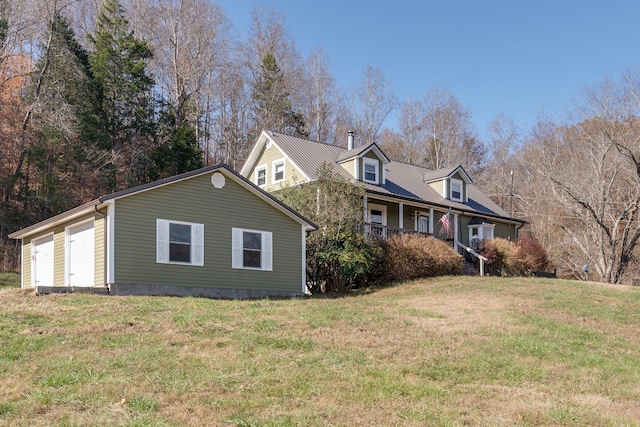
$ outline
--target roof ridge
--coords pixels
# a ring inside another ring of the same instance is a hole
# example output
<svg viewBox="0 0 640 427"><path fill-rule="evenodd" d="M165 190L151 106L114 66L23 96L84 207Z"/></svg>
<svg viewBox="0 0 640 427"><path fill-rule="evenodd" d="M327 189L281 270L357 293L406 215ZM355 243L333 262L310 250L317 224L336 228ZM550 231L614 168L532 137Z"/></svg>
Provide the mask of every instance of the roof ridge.
<svg viewBox="0 0 640 427"><path fill-rule="evenodd" d="M333 147L339 148L343 150L348 151L346 148L326 142L319 141L303 137L285 134L277 131L269 130L270 133L281 136L294 138L304 140L304 141L318 144Z"/></svg>

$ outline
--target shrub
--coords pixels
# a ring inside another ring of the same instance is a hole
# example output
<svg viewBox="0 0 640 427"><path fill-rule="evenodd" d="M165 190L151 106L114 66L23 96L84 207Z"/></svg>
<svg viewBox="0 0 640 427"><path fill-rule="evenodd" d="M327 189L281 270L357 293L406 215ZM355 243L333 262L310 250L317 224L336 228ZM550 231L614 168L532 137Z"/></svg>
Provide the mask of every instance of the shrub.
<svg viewBox="0 0 640 427"><path fill-rule="evenodd" d="M533 271L544 270L548 264L548 260L545 249L532 237L526 236L519 239L515 242L500 238L488 239L483 242L481 250L481 254L487 258L486 264L490 267L490 273L499 276L523 276L532 274Z"/></svg>
<svg viewBox="0 0 640 427"><path fill-rule="evenodd" d="M382 249L381 253L382 257L378 266L378 276L380 281L387 282L406 280L419 278L461 274L464 263L463 258L444 242L432 237L427 237L416 234L404 234L391 237L381 243Z"/></svg>
<svg viewBox="0 0 640 427"><path fill-rule="evenodd" d="M525 268L531 272L538 271L545 271L549 265L548 255L543 247L536 239L531 236L522 236L516 242L516 247L517 245L519 255L523 262Z"/></svg>
<svg viewBox="0 0 640 427"><path fill-rule="evenodd" d="M347 292L357 284L366 283L369 274L380 257L377 253L380 249L375 239L369 238L357 233L340 233L336 235L328 235L317 231L307 242L307 283L310 291L314 293L331 291L340 292Z"/></svg>

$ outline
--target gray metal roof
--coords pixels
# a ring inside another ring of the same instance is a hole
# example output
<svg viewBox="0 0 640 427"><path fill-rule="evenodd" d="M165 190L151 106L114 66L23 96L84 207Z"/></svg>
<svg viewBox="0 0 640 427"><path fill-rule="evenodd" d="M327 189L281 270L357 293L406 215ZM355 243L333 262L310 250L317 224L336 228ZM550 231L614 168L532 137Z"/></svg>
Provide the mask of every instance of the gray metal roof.
<svg viewBox="0 0 640 427"><path fill-rule="evenodd" d="M415 201L421 203L459 210L464 212L481 214L510 220L509 214L490 199L469 181L466 185L468 197L468 203L459 203L445 198L427 184L425 178L431 181L448 177L459 169L468 177L463 168L459 165L438 170L433 170L423 167L395 161L390 161L384 165L386 180L385 185L379 185L364 183L364 186L369 193ZM355 182L354 177L337 162L350 158L364 151L367 147L358 147L352 150L311 140L291 136L269 131L264 132L302 172L312 180L316 179L316 171L324 165L330 166L340 175ZM512 219L519 222L523 221Z"/></svg>

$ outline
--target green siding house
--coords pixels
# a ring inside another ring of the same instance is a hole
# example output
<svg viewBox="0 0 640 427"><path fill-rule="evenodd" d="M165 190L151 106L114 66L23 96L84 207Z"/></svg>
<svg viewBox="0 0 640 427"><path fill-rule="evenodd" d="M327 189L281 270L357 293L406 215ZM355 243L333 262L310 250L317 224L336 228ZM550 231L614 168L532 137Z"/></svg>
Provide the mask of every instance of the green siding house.
<svg viewBox="0 0 640 427"><path fill-rule="evenodd" d="M164 295L242 298L303 295L306 290L305 257L306 234L317 227L308 220L224 165L216 165L108 195L11 234L9 237L22 240L22 288L33 287L40 293L90 289L116 295Z"/></svg>
<svg viewBox="0 0 640 427"><path fill-rule="evenodd" d="M319 168L329 166L333 171L354 182L360 183L366 190L363 215L366 226L366 232L384 238L394 234L419 233L430 235L447 241L460 253L469 254L480 260L482 274L482 257L476 252L483 239L497 237L516 239L519 230L526 222L513 217L479 190L461 164L437 170L390 160L375 143L355 148L353 133L349 133L348 141L345 148L265 130L257 140L240 173L260 187L270 192L277 191L285 186L302 184L314 181Z"/></svg>

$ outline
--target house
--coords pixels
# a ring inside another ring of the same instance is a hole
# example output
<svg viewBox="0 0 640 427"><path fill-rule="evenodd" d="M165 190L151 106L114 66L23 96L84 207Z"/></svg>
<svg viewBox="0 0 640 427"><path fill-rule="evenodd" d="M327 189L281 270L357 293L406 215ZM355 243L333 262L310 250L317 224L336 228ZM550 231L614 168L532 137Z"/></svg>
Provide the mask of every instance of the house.
<svg viewBox="0 0 640 427"><path fill-rule="evenodd" d="M306 291L305 254L306 234L317 227L308 220L224 165L215 165L105 196L13 233L9 237L22 240L22 288L33 287L39 292L102 290L115 295L167 295L241 298L302 295Z"/></svg>
<svg viewBox="0 0 640 427"><path fill-rule="evenodd" d="M353 181L362 183L366 191L363 214L367 232L383 237L398 233L419 232L449 241L459 251L479 256L476 252L481 241L488 238L498 237L515 239L524 222L514 218L473 185L473 181L461 165L435 170L390 160L376 143L354 148L354 134L349 132L347 149L340 147L269 131L263 131L258 139L240 173L261 188L273 193L285 186L297 185L314 181L318 170L324 165L332 166L335 172Z"/></svg>

